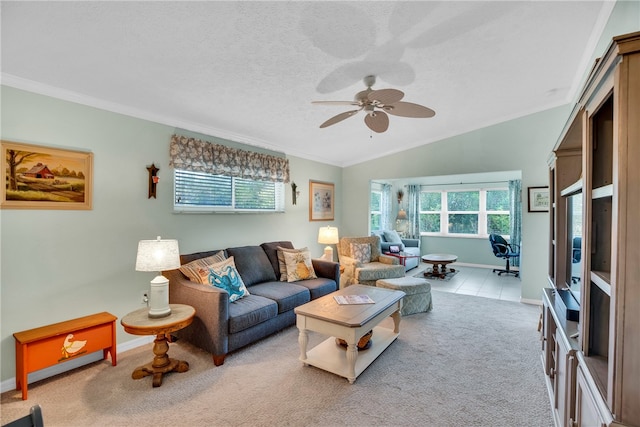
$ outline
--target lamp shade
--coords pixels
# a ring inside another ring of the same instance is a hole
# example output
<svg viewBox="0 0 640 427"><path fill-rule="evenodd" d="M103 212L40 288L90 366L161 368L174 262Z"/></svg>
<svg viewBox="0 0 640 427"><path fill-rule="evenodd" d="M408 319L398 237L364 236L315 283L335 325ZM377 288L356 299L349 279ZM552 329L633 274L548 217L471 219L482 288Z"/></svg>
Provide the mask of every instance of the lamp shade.
<svg viewBox="0 0 640 427"><path fill-rule="evenodd" d="M400 209L397 215L397 220L407 220L408 218L406 211L404 209Z"/></svg>
<svg viewBox="0 0 640 427"><path fill-rule="evenodd" d="M139 241L135 269L138 271L154 271L159 272L165 270L175 269L180 267L179 247L177 240L162 240L159 235L156 240L143 240Z"/></svg>
<svg viewBox="0 0 640 427"><path fill-rule="evenodd" d="M336 244L339 242L338 231L337 227L326 226L328 227L320 227L318 235L318 243L323 244Z"/></svg>

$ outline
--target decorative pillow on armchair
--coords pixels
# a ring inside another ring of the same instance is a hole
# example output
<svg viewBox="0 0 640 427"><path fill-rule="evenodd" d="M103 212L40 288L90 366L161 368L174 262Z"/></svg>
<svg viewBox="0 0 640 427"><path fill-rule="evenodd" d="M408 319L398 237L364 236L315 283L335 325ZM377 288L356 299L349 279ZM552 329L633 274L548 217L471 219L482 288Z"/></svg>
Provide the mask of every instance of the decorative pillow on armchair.
<svg viewBox="0 0 640 427"><path fill-rule="evenodd" d="M397 243L401 244L403 243L401 238L397 232L396 230L386 230L383 232L386 242L393 243Z"/></svg>
<svg viewBox="0 0 640 427"><path fill-rule="evenodd" d="M201 278L205 284L209 284L216 287L226 290L229 294L229 301L234 302L243 297L250 294L249 293L241 277L236 269L233 256L222 262L210 265L207 270L201 270Z"/></svg>
<svg viewBox="0 0 640 427"><path fill-rule="evenodd" d="M371 262L371 245L367 243L351 243L350 248L352 256L359 264L362 264Z"/></svg>
<svg viewBox="0 0 640 427"><path fill-rule="evenodd" d="M297 281L317 278L311 261L310 252L306 248L297 252L292 250L282 251L285 262L288 282L293 282Z"/></svg>

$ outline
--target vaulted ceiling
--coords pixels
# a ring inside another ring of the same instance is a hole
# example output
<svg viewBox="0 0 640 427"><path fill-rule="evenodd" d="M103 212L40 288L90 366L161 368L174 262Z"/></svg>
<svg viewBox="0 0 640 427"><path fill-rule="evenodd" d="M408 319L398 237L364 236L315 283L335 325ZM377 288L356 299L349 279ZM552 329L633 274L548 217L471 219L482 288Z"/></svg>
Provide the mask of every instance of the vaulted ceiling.
<svg viewBox="0 0 640 427"><path fill-rule="evenodd" d="M585 71L590 68L593 50L612 7L611 1L406 2L384 1L330 2L241 1L221 2L1 2L2 83L8 85L182 128L340 166L354 164L567 103L574 97ZM349 101L364 88L363 78L367 75L378 76L373 89L394 88L406 93L403 100L428 106L437 112L434 118L409 118L390 116L389 130L381 134L370 131L365 124L363 112L322 130L318 126L332 116L354 108L347 106L310 104L315 100Z"/></svg>

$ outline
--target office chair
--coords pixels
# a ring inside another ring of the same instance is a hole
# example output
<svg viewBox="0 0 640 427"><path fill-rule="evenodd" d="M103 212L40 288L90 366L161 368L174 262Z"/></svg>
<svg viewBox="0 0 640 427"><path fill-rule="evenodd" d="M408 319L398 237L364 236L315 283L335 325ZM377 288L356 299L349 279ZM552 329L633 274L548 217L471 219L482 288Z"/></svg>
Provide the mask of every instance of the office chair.
<svg viewBox="0 0 640 427"><path fill-rule="evenodd" d="M35 405L30 408L30 414L22 417L16 420L4 425L3 427L42 427L44 426L42 413L40 405Z"/></svg>
<svg viewBox="0 0 640 427"><path fill-rule="evenodd" d="M573 275L576 266L577 268L578 275L579 273L580 264L581 260L581 237L573 237L572 242L572 273L571 280L574 285L580 280L580 276Z"/></svg>
<svg viewBox="0 0 640 427"><path fill-rule="evenodd" d="M509 274L514 274L514 277L519 277L519 271L510 269L510 258L520 257L520 245L510 244L500 235L496 234L490 234L489 238L492 250L495 256L506 260L506 265L505 269L493 269L493 273L498 272L499 277L502 273Z"/></svg>

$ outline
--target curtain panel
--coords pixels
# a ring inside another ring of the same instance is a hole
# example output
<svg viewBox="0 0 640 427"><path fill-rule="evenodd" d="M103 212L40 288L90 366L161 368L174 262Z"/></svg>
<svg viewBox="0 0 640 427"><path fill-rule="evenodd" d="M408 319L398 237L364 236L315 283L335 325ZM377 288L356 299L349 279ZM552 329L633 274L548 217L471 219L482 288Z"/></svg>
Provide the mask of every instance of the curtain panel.
<svg viewBox="0 0 640 427"><path fill-rule="evenodd" d="M509 183L510 209L510 217L511 221L510 234L510 243L518 245L521 245L521 234L522 212L522 203L521 180L510 180ZM512 266L520 266L520 259L519 258L512 258Z"/></svg>
<svg viewBox="0 0 640 427"><path fill-rule="evenodd" d="M407 186L407 193L408 207L407 211L409 223L409 229L408 227L407 237L411 239L419 239L420 237L419 221L420 197L421 185L412 184Z"/></svg>
<svg viewBox="0 0 640 427"><path fill-rule="evenodd" d="M207 173L215 175L223 175L260 181L278 182L289 183L289 161L285 158L233 148L222 145L183 136L173 135L170 144L170 158L169 165L177 169Z"/></svg>

